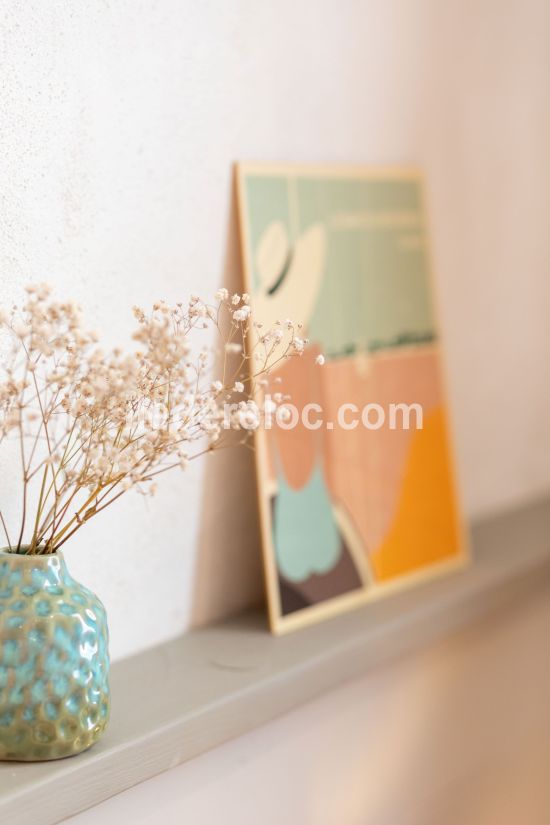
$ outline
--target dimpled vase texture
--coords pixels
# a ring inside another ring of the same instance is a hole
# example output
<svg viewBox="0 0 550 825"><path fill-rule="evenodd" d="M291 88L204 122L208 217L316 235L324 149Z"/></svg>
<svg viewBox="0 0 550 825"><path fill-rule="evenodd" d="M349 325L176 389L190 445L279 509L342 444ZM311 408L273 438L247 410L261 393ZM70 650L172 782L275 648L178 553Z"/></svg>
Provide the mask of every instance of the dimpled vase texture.
<svg viewBox="0 0 550 825"><path fill-rule="evenodd" d="M100 738L107 724L109 715L108 656L108 633L105 609L96 596L72 578L61 555L22 555L0 550L0 760L35 761L60 758L76 754L90 747Z"/></svg>

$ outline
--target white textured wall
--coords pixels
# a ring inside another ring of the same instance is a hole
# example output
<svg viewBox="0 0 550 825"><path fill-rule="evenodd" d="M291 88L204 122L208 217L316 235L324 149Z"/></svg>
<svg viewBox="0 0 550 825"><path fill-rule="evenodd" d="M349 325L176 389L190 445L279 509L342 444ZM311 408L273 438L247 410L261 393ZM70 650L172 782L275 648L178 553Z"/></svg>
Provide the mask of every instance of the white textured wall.
<svg viewBox="0 0 550 825"><path fill-rule="evenodd" d="M549 359L550 257L550 131L548 97L550 8L546 0L245 0L107 0L92 2L69 0L0 0L1 75L0 94L0 274L3 299L14 299L24 281L45 278L81 303L93 322L114 340L127 334L131 303L147 304L159 296L173 301L193 291L212 291L225 279L235 277L235 216L231 198L230 165L236 159L418 163L426 169L462 484L468 513L481 513L549 489L550 420ZM67 555L73 571L101 594L110 612L113 652L117 657L179 633L193 616L201 619L258 597L261 587L249 458L241 458L232 476L230 460L212 458L203 479L200 469L164 480L157 499L146 505L134 496L90 526ZM0 495L3 509L11 509L15 495L12 467L1 465Z"/></svg>

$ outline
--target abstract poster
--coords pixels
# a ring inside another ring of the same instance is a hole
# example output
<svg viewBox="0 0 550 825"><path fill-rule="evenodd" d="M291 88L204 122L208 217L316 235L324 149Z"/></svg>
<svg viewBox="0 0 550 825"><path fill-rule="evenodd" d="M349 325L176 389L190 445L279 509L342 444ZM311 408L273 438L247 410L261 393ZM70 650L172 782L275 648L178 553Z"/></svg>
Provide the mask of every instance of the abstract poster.
<svg viewBox="0 0 550 825"><path fill-rule="evenodd" d="M303 322L304 352L278 366L273 373L297 411L292 424L259 429L255 435L262 536L271 628L275 633L290 630L461 565L466 557L453 469L448 417L431 280L421 177L415 171L298 167L243 164L236 169L245 282L257 318L269 329L289 317Z"/></svg>

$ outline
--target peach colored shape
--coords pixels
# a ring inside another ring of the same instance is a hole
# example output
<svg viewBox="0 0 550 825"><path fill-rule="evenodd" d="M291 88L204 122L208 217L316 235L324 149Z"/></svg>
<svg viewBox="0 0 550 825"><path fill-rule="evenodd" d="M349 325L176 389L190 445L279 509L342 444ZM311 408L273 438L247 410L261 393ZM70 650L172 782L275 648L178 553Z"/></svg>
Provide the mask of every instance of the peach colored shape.
<svg viewBox="0 0 550 825"><path fill-rule="evenodd" d="M314 363L318 349L311 347L302 357L286 362L278 372L283 380L283 391L292 395L292 401L298 408L313 401L322 404L324 421L334 421L334 428L311 431L302 426L286 431L276 428L267 434L271 449L271 479L276 480L273 462L274 452L290 486L300 490L310 476L316 461L321 457L331 497L345 507L357 530L367 552L372 552L382 544L396 513L407 456L414 430L390 429L388 421L379 430L369 430L360 425L352 430L345 430L337 426L338 407L344 403L354 404L361 411L368 403L378 403L387 411L391 403L421 404L425 416L442 403L442 391L437 349L433 347L419 347L378 353L365 360L365 356L352 356L328 361L322 369Z"/></svg>

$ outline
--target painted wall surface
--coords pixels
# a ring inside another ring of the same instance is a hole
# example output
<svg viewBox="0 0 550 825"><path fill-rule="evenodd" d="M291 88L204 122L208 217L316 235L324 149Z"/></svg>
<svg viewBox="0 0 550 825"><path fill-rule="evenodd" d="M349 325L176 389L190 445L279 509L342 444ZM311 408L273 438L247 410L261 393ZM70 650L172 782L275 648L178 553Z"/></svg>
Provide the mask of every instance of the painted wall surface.
<svg viewBox="0 0 550 825"><path fill-rule="evenodd" d="M62 294L78 299L91 321L113 342L129 335L132 303L147 305L159 296L173 302L193 292L211 293L223 282L234 284L238 276L235 211L231 186L231 162L239 159L418 164L426 170L434 252L462 488L469 516L493 510L549 490L550 412L549 359L550 255L550 110L548 99L550 5L544 0L454 0L308 0L250 1L112 0L90 3L0 0L0 281L2 301L16 300L25 281L47 278ZM261 576L250 456L224 454L181 476L165 477L154 502L131 496L89 526L67 556L72 572L100 593L110 613L113 655L117 658L180 633L191 621L203 621L261 598ZM15 459L1 463L0 500L8 514L16 508Z"/></svg>

